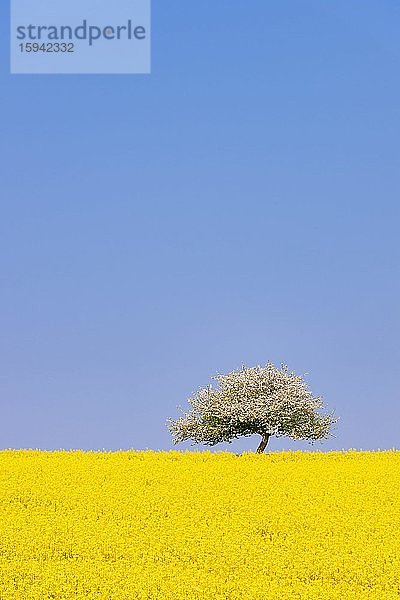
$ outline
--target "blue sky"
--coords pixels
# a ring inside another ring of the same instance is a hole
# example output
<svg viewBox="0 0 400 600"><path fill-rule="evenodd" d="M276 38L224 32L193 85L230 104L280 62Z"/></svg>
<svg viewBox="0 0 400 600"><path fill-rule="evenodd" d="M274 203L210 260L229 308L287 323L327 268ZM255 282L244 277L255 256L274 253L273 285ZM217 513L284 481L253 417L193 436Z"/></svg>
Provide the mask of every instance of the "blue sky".
<svg viewBox="0 0 400 600"><path fill-rule="evenodd" d="M1 186L0 251L0 359L0 448L169 449L173 446L164 421L215 373L273 360L307 376L308 384L341 418L332 439L313 448L325 451L344 448L380 449L399 447L399 269L400 9L397 1L351 1L191 2L153 0L152 67L151 76L39 76L9 75L8 14L1 8L0 131ZM237 451L255 448L259 440L249 438L213 448ZM306 443L273 438L269 448L313 449Z"/></svg>

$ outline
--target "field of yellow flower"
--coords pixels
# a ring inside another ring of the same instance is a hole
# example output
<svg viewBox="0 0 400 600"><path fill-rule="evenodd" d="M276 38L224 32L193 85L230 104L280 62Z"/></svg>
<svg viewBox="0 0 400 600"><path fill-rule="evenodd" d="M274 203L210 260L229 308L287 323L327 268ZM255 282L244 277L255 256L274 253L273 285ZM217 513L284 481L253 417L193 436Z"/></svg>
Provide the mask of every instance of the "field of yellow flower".
<svg viewBox="0 0 400 600"><path fill-rule="evenodd" d="M390 600L400 598L400 452L285 452L262 455L200 452L52 452L0 451L0 600L88 599L93 600L259 600L323 600Z"/></svg>

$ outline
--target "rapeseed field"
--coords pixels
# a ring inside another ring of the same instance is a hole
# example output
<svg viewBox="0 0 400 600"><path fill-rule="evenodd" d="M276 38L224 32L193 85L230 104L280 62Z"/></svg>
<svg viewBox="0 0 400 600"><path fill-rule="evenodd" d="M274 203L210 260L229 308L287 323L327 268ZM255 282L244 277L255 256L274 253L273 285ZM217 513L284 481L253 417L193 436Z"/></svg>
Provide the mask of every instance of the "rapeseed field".
<svg viewBox="0 0 400 600"><path fill-rule="evenodd" d="M400 598L400 452L284 452L261 455L200 452L72 452L14 451L0 451L0 600L88 599L93 600L260 600L315 600L392 600Z"/></svg>

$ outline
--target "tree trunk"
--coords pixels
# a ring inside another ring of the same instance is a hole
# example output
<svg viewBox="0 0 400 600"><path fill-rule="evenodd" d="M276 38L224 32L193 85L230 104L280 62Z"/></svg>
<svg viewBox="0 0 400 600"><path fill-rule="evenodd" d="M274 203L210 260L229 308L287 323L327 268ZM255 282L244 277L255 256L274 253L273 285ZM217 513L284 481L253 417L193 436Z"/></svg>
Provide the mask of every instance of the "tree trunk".
<svg viewBox="0 0 400 600"><path fill-rule="evenodd" d="M265 433L262 434L262 439L257 449L257 453L263 453L267 445L270 435L271 434Z"/></svg>

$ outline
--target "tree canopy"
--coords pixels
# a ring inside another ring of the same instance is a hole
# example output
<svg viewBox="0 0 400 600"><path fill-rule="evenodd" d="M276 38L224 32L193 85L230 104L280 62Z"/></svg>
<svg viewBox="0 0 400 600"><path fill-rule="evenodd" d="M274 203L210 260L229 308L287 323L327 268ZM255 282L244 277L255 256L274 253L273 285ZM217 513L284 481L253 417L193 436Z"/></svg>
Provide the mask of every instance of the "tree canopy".
<svg viewBox="0 0 400 600"><path fill-rule="evenodd" d="M302 376L289 371L287 365L282 364L280 369L269 361L266 366L244 367L224 375L219 374L212 378L219 385L200 388L188 401L191 409L176 420L168 419L167 424L175 443L191 440L195 443L203 443L211 446L221 442L229 442L238 437L258 434L263 437L257 451L263 452L271 436L286 436L294 440L307 440L312 443L329 437L332 424L338 422L333 413L327 414L318 411L324 407L322 397L313 396Z"/></svg>

